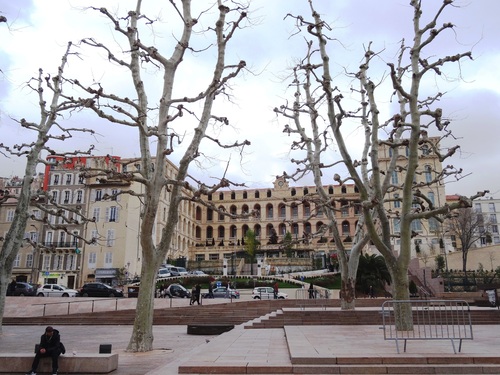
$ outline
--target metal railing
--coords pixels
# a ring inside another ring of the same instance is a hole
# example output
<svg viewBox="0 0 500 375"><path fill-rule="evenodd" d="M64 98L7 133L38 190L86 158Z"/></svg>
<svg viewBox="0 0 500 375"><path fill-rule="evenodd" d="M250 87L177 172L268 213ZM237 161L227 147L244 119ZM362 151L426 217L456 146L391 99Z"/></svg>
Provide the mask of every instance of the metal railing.
<svg viewBox="0 0 500 375"><path fill-rule="evenodd" d="M89 312L94 312L95 304L96 300L98 302L113 300L115 300L115 306L114 311L118 311L118 300L122 299L124 298L98 298L100 299L84 300L74 300L66 302L56 302L36 304L33 304L33 306L43 306L43 309L42 316L45 316L47 306L52 305L62 305L67 304L67 314L69 315L71 312L71 305L79 304L84 303L91 303L91 311ZM62 311L60 310L58 309L58 311ZM57 314L60 315L62 314Z"/></svg>
<svg viewBox="0 0 500 375"><path fill-rule="evenodd" d="M472 340L473 336L470 312L470 308L467 302L462 300L393 300L382 303L382 311L384 338L386 340L395 340L398 354L400 353L399 346L399 341L404 341L404 352L406 352L407 341L414 340L450 340L455 354L457 353L455 345L455 341L459 342L458 352L461 352L462 340ZM412 325L411 329L398 329L395 313L395 311L403 312L409 306L411 307L412 317Z"/></svg>
<svg viewBox="0 0 500 375"><path fill-rule="evenodd" d="M330 298L330 291L325 288L309 290L307 287L302 289L297 289L295 292L295 299L300 300L315 300L315 305L319 305L326 310L327 304L324 302ZM303 304L299 303L302 310L307 306L311 306L311 303Z"/></svg>

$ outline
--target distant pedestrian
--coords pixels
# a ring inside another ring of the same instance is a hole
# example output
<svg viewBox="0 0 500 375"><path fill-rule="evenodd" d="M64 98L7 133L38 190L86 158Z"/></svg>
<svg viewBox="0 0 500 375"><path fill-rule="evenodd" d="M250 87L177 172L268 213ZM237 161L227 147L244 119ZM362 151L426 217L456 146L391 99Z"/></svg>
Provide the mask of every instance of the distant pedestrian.
<svg viewBox="0 0 500 375"><path fill-rule="evenodd" d="M208 298L212 298L213 300L214 296L213 291L213 286L212 282L209 282L208 287Z"/></svg>
<svg viewBox="0 0 500 375"><path fill-rule="evenodd" d="M279 289L278 282L276 282L273 287L273 289L274 299L278 299L278 295Z"/></svg>
<svg viewBox="0 0 500 375"><path fill-rule="evenodd" d="M309 294L309 299L314 299L315 297L315 292L314 287L312 282L311 282L308 290Z"/></svg>
<svg viewBox="0 0 500 375"><path fill-rule="evenodd" d="M371 298L375 298L375 296L374 289L372 285L370 285L369 288L369 297Z"/></svg>

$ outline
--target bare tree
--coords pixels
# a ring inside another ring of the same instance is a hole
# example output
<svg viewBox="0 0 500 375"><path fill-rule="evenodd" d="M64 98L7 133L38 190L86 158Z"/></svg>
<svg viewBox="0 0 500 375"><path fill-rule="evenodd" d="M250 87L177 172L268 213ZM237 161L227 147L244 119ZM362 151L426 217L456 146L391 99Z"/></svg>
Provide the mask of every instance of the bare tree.
<svg viewBox="0 0 500 375"><path fill-rule="evenodd" d="M312 14L310 22L301 16L294 17L299 28L305 29L312 40L307 43L307 56L295 67L292 85L296 88L293 103L274 110L292 120L292 125L286 125L284 132L299 134L299 139L293 142L292 149L304 152L305 157L291 160L299 166L296 172L287 178L297 178L307 173L313 173L316 187L325 207L332 205L322 189L322 177L333 174L333 180L342 184L351 181L359 188L364 222L365 234L358 230L359 236L354 245L363 245L368 237L385 259L394 284L394 299L409 300L408 266L411 257L412 239L415 235L412 223L433 218L439 219L458 207L471 207L471 200L485 193L479 193L471 198L461 197L456 203L439 205L426 194L431 188L443 183L448 176L460 177L460 171L451 166L426 170L419 159L422 154L433 155L440 164L456 152L458 145L442 151L440 141L451 134L449 120L443 117L443 109L435 107L443 93L423 97L420 87L426 76L439 75L445 65L471 58L470 52L436 58L425 49L447 31L452 30L454 24L448 23L436 26L441 13L454 2L445 0L428 23L421 26L422 9L420 1L412 0L413 14L413 43L408 46L402 41L396 63L387 63L389 83L399 105L395 113L384 118L377 104L378 88L386 82L382 76L377 84L370 77L370 68L378 62L386 63L371 48L371 43L365 51L364 58L358 71L348 75L359 82L359 88L351 87L344 92L359 93L359 104L350 111L344 105L343 91L334 84L334 76L331 70L331 52L327 51L327 42L334 39L329 34L332 29L314 9L312 0L308 0ZM352 130L347 124L357 120L364 131L364 147L358 158L349 151L346 138ZM411 328L411 312L407 304L397 313L398 328ZM346 258L340 250L341 273L355 274L356 260L346 266ZM340 154L339 160L333 161L329 151L334 142ZM347 177L327 170L342 165L347 171ZM393 238L398 237L401 243L399 254L394 253ZM335 218L329 215L334 237L337 238ZM390 210L392 200L398 203L398 210ZM397 220L398 233L391 229ZM343 283L349 283L349 279L342 275ZM395 173L401 178L397 181L392 178ZM434 132L440 137L429 137Z"/></svg>
<svg viewBox="0 0 500 375"><path fill-rule="evenodd" d="M487 233L485 228L488 226L488 222L481 213L475 211L470 207L456 210L447 220L448 231L451 233L456 235L460 242L460 247L462 254L462 269L465 273L467 270L467 259L469 250Z"/></svg>
<svg viewBox="0 0 500 375"><path fill-rule="evenodd" d="M114 92L101 82L88 86L76 79L72 81L83 93L81 97L74 99L75 103L93 111L100 117L112 123L137 129L140 156L136 162L141 166L137 170L125 173L121 171L85 171L87 176L103 173L115 179L125 179L143 184L143 194L138 194L142 202L140 241L142 252L141 287L139 292L133 331L127 350L139 352L153 350L153 325L154 295L157 270L168 254L179 217L179 205L184 198L212 207L206 199L207 195L215 192L218 188L233 184L223 177L217 183L210 185L197 180L188 174L189 165L201 155L200 145L203 140L222 148L243 150L249 141L236 142L226 145L207 130L210 125L228 126L229 120L225 117L212 114L214 102L220 95L228 95L228 83L245 68L245 61L240 61L232 65L226 64L226 48L236 32L242 27L247 15L246 8L234 2L217 1L215 9L200 12L201 17L207 18L213 13L215 19L197 19L192 15L192 0L170 1L174 16L171 21L177 16L182 26L173 50L168 52L169 40L156 39L156 45L147 45L142 35L154 31L156 21L142 12L142 1L138 0L135 9L130 11L123 17L116 16L105 8L92 8L104 15L114 26L116 44L123 40L126 47L121 51L116 51L94 39L84 39L81 46L89 46L105 52L110 63L128 70L128 83L131 91L126 94ZM189 95L189 88L177 83L178 67L190 56L199 56L206 63L211 58L207 52L211 53L214 48L213 75L207 79L206 89L193 95ZM160 241L156 243L153 237L159 201L165 189L170 192L166 226L162 229ZM169 179L166 175L167 156L173 153L177 139L188 144L178 164L177 174ZM157 105L149 104L154 92L154 86L148 89L145 77L148 69L163 72L161 93ZM194 50L193 35L201 35L206 44L203 50ZM192 125L177 133L187 122L181 117L190 116ZM176 130L173 122L184 121ZM208 25L206 29L194 30L203 24ZM153 142L157 150L150 149ZM205 42L212 36L213 42ZM189 178L195 182L194 186L189 182Z"/></svg>
<svg viewBox="0 0 500 375"><path fill-rule="evenodd" d="M23 242L27 223L30 218L30 207L34 193L31 185L38 165L45 162L42 158L42 152L48 152L54 155L59 154L50 146L49 141L63 141L71 137L76 131L91 132L91 130L66 128L62 125L62 115L79 107L73 103L63 99L64 73L71 47L71 42L67 48L56 76L44 75L40 68L37 78L32 78L28 83L29 88L33 90L39 97L40 120L36 123L25 119L15 120L21 126L36 133L36 138L33 142L19 144L11 147L0 143L0 153L5 157L26 157L26 165L19 194L15 195L5 190L0 198L0 204L8 199L16 199L17 203L14 217L8 232L3 240L0 255L0 331L4 313L6 289L8 282L12 273L13 263ZM51 94L51 99L47 101L47 93ZM76 151L83 154L91 151ZM42 205L36 206L43 209Z"/></svg>

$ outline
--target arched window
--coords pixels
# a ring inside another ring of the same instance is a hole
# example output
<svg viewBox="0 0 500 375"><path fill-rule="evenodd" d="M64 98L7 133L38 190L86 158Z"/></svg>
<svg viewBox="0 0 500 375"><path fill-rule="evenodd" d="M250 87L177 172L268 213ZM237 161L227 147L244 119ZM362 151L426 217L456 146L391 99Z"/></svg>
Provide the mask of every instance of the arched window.
<svg viewBox="0 0 500 375"><path fill-rule="evenodd" d="M196 239L199 239L197 240L201 239L201 227L197 226L196 225L195 231L195 235Z"/></svg>
<svg viewBox="0 0 500 375"><path fill-rule="evenodd" d="M254 192L256 193L254 194L255 198L258 198L256 199L260 198L260 194L258 190Z"/></svg>
<svg viewBox="0 0 500 375"><path fill-rule="evenodd" d="M231 225L230 230L230 237L231 239L235 239L237 236L237 227L235 225Z"/></svg>
<svg viewBox="0 0 500 375"><path fill-rule="evenodd" d="M303 189L303 194L306 195L308 194L308 189L309 188L305 187Z"/></svg>
<svg viewBox="0 0 500 375"><path fill-rule="evenodd" d="M296 203L292 203L291 206L290 211L291 209L291 217L293 218L297 218L298 216L298 205Z"/></svg>
<svg viewBox="0 0 500 375"><path fill-rule="evenodd" d="M261 234L261 226L260 224L256 224L254 227L254 232L256 237L259 238L260 238Z"/></svg>
<svg viewBox="0 0 500 375"><path fill-rule="evenodd" d="M304 202L303 207L303 214L305 218L309 217L311 215L310 206L309 202Z"/></svg>
<svg viewBox="0 0 500 375"><path fill-rule="evenodd" d="M307 223L304 223L304 231L305 233L309 233L310 235L311 231L311 224L309 222L305 222Z"/></svg>
<svg viewBox="0 0 500 375"><path fill-rule="evenodd" d="M330 185L328 188L328 194L332 195L334 194L334 190L333 186Z"/></svg>
<svg viewBox="0 0 500 375"><path fill-rule="evenodd" d="M202 215L202 211L201 207L197 206L196 209L196 220L201 221Z"/></svg>
<svg viewBox="0 0 500 375"><path fill-rule="evenodd" d="M210 208L208 208L207 211L207 221L212 221L213 219L213 210Z"/></svg>
<svg viewBox="0 0 500 375"><path fill-rule="evenodd" d="M245 214L249 213L249 209L248 205L244 204L242 207L241 213L244 214Z"/></svg>
<svg viewBox="0 0 500 375"><path fill-rule="evenodd" d="M350 235L350 223L347 221L343 221L342 224L342 235L346 236Z"/></svg>
<svg viewBox="0 0 500 375"><path fill-rule="evenodd" d="M213 238L213 230L212 226L208 226L206 229L206 236L207 240Z"/></svg>
<svg viewBox="0 0 500 375"><path fill-rule="evenodd" d="M271 191L272 190L268 189L266 194L269 199L272 195Z"/></svg>
<svg viewBox="0 0 500 375"><path fill-rule="evenodd" d="M223 226L219 226L218 229L218 238L219 240L223 240L225 236L225 227Z"/></svg>
<svg viewBox="0 0 500 375"><path fill-rule="evenodd" d="M230 209L230 213L234 215L238 214L237 213L237 207L235 205L231 205Z"/></svg>
<svg viewBox="0 0 500 375"><path fill-rule="evenodd" d="M224 194L225 193L221 192L219 194L219 200L224 200Z"/></svg>
<svg viewBox="0 0 500 375"><path fill-rule="evenodd" d="M261 208L260 204L255 204L254 207L254 217L257 218L261 218Z"/></svg>
<svg viewBox="0 0 500 375"><path fill-rule="evenodd" d="M280 203L278 207L279 215L279 219L283 219L286 218L286 206L282 203Z"/></svg>
<svg viewBox="0 0 500 375"><path fill-rule="evenodd" d="M249 229L248 224L247 226L246 224L242 226L242 237L244 238L246 236L247 232Z"/></svg>
<svg viewBox="0 0 500 375"><path fill-rule="evenodd" d="M296 190L297 189L293 188L291 190L291 196L295 196L296 194Z"/></svg>
<svg viewBox="0 0 500 375"><path fill-rule="evenodd" d="M284 223L280 223L278 229L279 235L284 236L286 233L286 225Z"/></svg>
<svg viewBox="0 0 500 375"><path fill-rule="evenodd" d="M243 199L247 199L248 196L247 191L244 191L243 194Z"/></svg>
<svg viewBox="0 0 500 375"><path fill-rule="evenodd" d="M270 202L266 207L266 218L271 219L273 218L273 206Z"/></svg>
<svg viewBox="0 0 500 375"><path fill-rule="evenodd" d="M323 222L320 221L316 223L316 232L320 230L323 225L324 225Z"/></svg>
<svg viewBox="0 0 500 375"><path fill-rule="evenodd" d="M346 186L342 186L341 188L341 192L342 194L346 194L347 193L347 189Z"/></svg>
<svg viewBox="0 0 500 375"><path fill-rule="evenodd" d="M232 191L231 194L231 200L235 200L236 199L236 195L234 191Z"/></svg>
<svg viewBox="0 0 500 375"><path fill-rule="evenodd" d="M297 223L293 223L292 226L292 235L297 239L299 232L299 225Z"/></svg>
<svg viewBox="0 0 500 375"><path fill-rule="evenodd" d="M219 209L218 218L219 221L224 221L225 219L225 215L221 212L224 211L224 206L219 206L218 209Z"/></svg>

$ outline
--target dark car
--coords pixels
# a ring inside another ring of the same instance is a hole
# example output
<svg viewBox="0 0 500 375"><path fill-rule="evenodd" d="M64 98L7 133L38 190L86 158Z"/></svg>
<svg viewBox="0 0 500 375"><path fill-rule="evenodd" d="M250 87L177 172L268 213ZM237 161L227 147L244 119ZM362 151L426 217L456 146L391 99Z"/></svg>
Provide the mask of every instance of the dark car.
<svg viewBox="0 0 500 375"><path fill-rule="evenodd" d="M108 285L100 282L93 282L82 285L84 286L79 290L79 295L83 297L123 297L123 292Z"/></svg>
<svg viewBox="0 0 500 375"><path fill-rule="evenodd" d="M191 296L191 292L186 289L186 288L179 284L171 284L166 288L165 293L165 297L174 298L190 298Z"/></svg>
<svg viewBox="0 0 500 375"><path fill-rule="evenodd" d="M213 298L231 298L238 299L240 298L240 294L237 290L233 289L229 289L229 290L225 287L217 287L213 289ZM204 293L202 298L210 298L208 293Z"/></svg>
<svg viewBox="0 0 500 375"><path fill-rule="evenodd" d="M15 296L35 296L36 294L37 288L35 285L25 282L16 282L16 288L13 294Z"/></svg>

